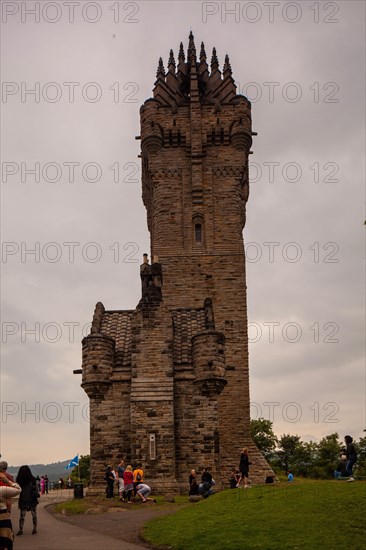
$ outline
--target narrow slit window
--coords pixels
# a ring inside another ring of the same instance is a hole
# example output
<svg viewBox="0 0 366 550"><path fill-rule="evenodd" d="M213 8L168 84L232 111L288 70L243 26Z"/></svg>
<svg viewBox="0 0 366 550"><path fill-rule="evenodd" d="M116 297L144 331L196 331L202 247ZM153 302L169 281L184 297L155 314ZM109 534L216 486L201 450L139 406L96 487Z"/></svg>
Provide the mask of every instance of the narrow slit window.
<svg viewBox="0 0 366 550"><path fill-rule="evenodd" d="M156 458L156 438L155 434L149 434L149 450L150 460L155 460Z"/></svg>
<svg viewBox="0 0 366 550"><path fill-rule="evenodd" d="M202 243L202 226L200 223L196 223L195 226L195 242L198 243Z"/></svg>

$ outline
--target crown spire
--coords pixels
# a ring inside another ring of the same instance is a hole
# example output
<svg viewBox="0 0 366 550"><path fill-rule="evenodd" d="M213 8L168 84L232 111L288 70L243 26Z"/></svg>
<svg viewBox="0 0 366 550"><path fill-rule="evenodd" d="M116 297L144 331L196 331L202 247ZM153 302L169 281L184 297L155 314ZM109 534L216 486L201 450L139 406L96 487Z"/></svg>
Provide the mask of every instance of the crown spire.
<svg viewBox="0 0 366 550"><path fill-rule="evenodd" d="M185 62L185 57L183 44L184 43L180 42L180 46L179 50L178 59L179 62Z"/></svg>
<svg viewBox="0 0 366 550"><path fill-rule="evenodd" d="M158 79L161 75L164 79L165 77L165 71L162 58L161 56L159 59L158 67L156 75L156 76Z"/></svg>
<svg viewBox="0 0 366 550"><path fill-rule="evenodd" d="M223 70L224 77L229 76L231 76L232 72L231 66L230 63L228 54L225 55L225 60Z"/></svg>
<svg viewBox="0 0 366 550"><path fill-rule="evenodd" d="M218 70L219 64L217 56L216 49L214 46L213 48L211 62L211 71L214 72L217 70Z"/></svg>
<svg viewBox="0 0 366 550"><path fill-rule="evenodd" d="M189 43L188 47L187 58L189 62L194 63L196 62L196 49L194 41L194 37L192 31L190 31L189 38Z"/></svg>
<svg viewBox="0 0 366 550"><path fill-rule="evenodd" d="M202 40L201 45L200 56L200 60L201 62L206 60L206 53L204 43Z"/></svg>
<svg viewBox="0 0 366 550"><path fill-rule="evenodd" d="M175 73L176 64L175 62L174 53L172 49L170 50L170 54L168 62L168 71Z"/></svg>
<svg viewBox="0 0 366 550"><path fill-rule="evenodd" d="M207 55L204 41L200 42L200 47L196 48L193 32L190 29L187 48L180 41L177 58L175 56L173 49L170 49L166 68L161 57L159 59L154 90L154 96L161 104L172 105L174 110L179 105L198 102L217 105L229 103L236 95L236 87L228 54L226 54L221 68L216 50L213 46L211 60Z"/></svg>

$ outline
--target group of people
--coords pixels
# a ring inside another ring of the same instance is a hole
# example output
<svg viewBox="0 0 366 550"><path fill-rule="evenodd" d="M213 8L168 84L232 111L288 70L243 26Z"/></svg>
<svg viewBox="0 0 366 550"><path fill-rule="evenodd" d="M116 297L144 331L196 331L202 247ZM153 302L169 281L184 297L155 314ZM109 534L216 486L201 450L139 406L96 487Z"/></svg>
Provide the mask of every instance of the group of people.
<svg viewBox="0 0 366 550"><path fill-rule="evenodd" d="M213 487L216 483L211 474L207 468L203 468L200 483L198 483L196 471L193 468L189 477L189 497L201 496L205 499L213 493ZM232 470L229 481L230 485L230 488L238 488L242 485L246 488L251 487L249 479L249 467L251 463L249 460L248 449L244 447L240 456L239 467Z"/></svg>
<svg viewBox="0 0 366 550"><path fill-rule="evenodd" d="M73 481L71 477L69 476L67 480L65 481L61 476L57 482L57 488L62 490L62 489L66 488L71 489L73 486ZM56 488L56 481L55 484L54 483L53 488Z"/></svg>
<svg viewBox="0 0 366 550"><path fill-rule="evenodd" d="M203 468L200 483L198 483L196 471L193 468L189 477L189 497L201 496L204 498L208 498L213 492L213 487L216 483L211 474L207 468Z"/></svg>
<svg viewBox="0 0 366 550"><path fill-rule="evenodd" d="M353 471L353 467L357 460L357 453L351 436L346 435L344 439L346 446L342 449L339 464L334 472L334 476L337 480L340 477L348 477L349 482L354 482ZM233 489L243 487L247 489L251 487L249 479L249 470L250 462L247 448L243 448L240 457L238 468L234 468L231 473L229 480L230 488ZM210 481L211 474L207 474L207 469L204 469L202 475L200 484L197 483L196 474L195 470L192 470L189 479L189 496L196 495L201 495L207 498L212 492L212 484ZM294 475L291 470L287 470L286 474L288 482L294 482ZM265 483L273 483L273 476L268 476Z"/></svg>
<svg viewBox="0 0 366 550"><path fill-rule="evenodd" d="M48 494L49 490L49 484L50 486L49 480L47 474L44 475L40 477L38 474L36 477L36 482L38 491L42 494Z"/></svg>
<svg viewBox="0 0 366 550"><path fill-rule="evenodd" d="M130 464L126 466L122 458L116 468L110 465L107 466L104 478L106 482L106 498L114 498L114 487L117 486L120 501L131 504L134 497L138 497L142 503L149 501L156 502L156 500L149 497L151 489L144 481L144 472L140 462L134 470Z"/></svg>
<svg viewBox="0 0 366 550"><path fill-rule="evenodd" d="M13 532L11 519L10 515L12 506L12 498L19 495L18 506L20 512L19 521L19 529L16 534L19 536L23 535L23 530L27 510L31 512L33 524L32 535L37 534L37 506L39 502L40 493L38 489L36 479L32 474L28 465L24 465L20 467L15 482L11 475L7 472L8 464L4 461L0 461L0 550L12 550L13 546Z"/></svg>

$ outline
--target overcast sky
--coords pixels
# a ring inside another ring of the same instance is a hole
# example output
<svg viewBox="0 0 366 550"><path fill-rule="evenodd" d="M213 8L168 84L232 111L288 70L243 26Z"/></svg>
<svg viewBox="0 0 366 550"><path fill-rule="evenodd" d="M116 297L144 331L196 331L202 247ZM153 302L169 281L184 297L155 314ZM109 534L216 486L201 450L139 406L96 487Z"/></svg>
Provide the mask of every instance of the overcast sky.
<svg viewBox="0 0 366 550"><path fill-rule="evenodd" d="M73 369L81 368L81 339L88 331L96 301L102 301L107 309L134 309L140 298L139 266L144 252L149 252L149 238L141 195L139 148L139 107L152 93L158 59L162 55L166 67L170 47L177 55L180 40L186 48L191 28L198 48L203 39L209 59L215 45L221 65L228 52L238 90L252 100L253 130L257 132L251 157L251 187L244 234L247 258L252 416L271 418L276 434L298 434L305 440L317 440L332 432L360 437L365 426L364 313L364 153L365 147L364 76L365 2L201 2L118 1L80 2L40 2L39 13L36 2L2 2L2 277L1 454L11 464L59 461L89 451L88 400Z"/></svg>

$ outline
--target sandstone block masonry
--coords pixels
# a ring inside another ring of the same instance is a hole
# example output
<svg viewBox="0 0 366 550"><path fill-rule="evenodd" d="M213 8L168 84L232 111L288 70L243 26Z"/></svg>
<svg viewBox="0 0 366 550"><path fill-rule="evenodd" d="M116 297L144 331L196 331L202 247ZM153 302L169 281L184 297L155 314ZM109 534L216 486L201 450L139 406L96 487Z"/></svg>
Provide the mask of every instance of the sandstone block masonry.
<svg viewBox="0 0 366 550"><path fill-rule="evenodd" d="M83 341L82 386L90 398L91 484L96 488L102 483L105 464L116 462L122 456L126 462L136 461L143 464L149 484L161 492L186 491L190 469L207 466L220 486L227 484L231 468L237 465L242 447L248 447L252 464L251 473L254 480L262 482L271 471L251 440L249 432L250 415L246 283L243 232L249 188L248 157L252 141L251 104L245 97L237 94L228 55L221 72L214 47L209 68L203 43L198 57L191 32L186 58L181 42L177 63L171 50L166 71L160 58L152 97L141 106L142 193L151 237L151 264L146 254L140 269L142 297L135 310L106 310L101 302L96 305L90 334Z"/></svg>

